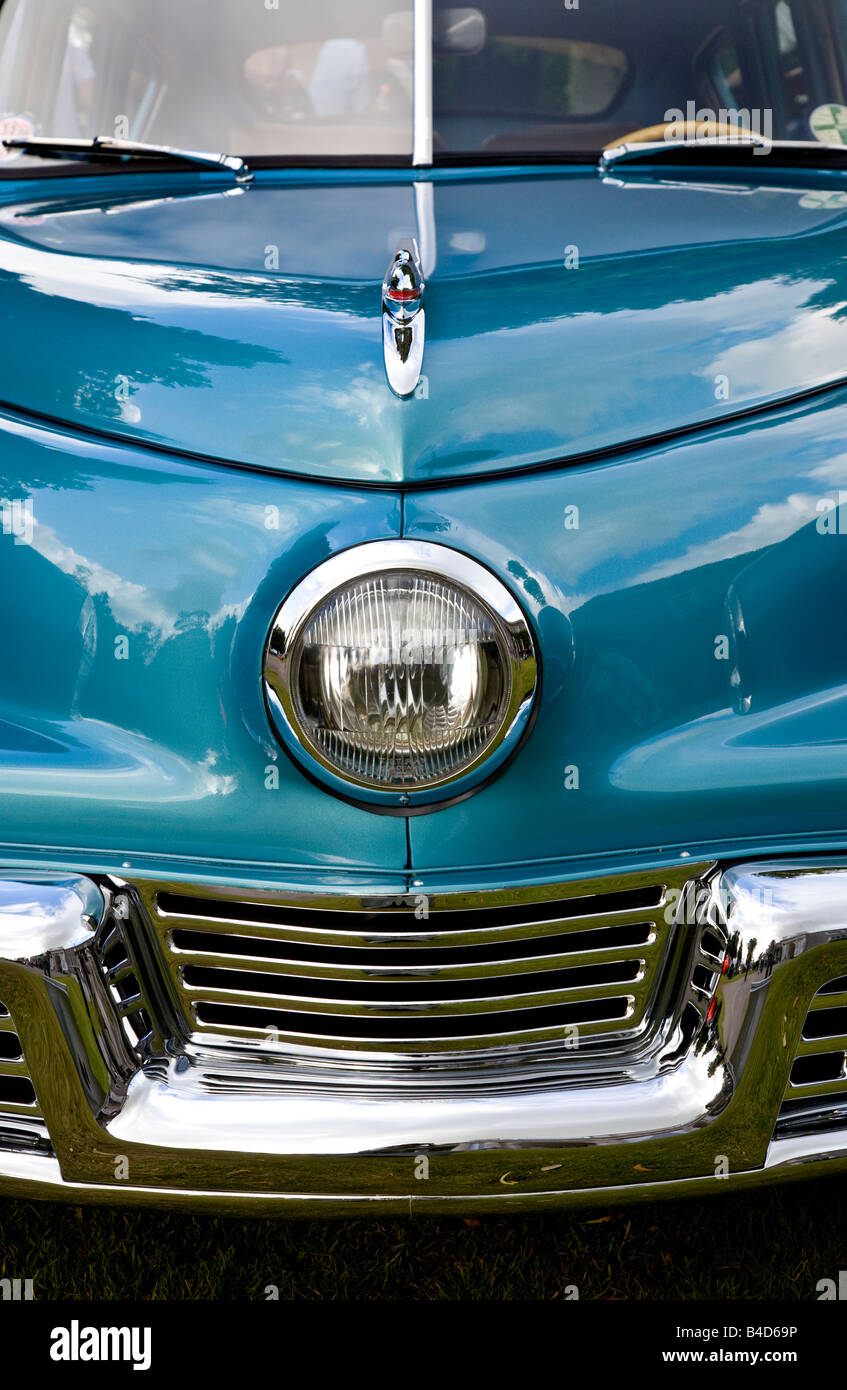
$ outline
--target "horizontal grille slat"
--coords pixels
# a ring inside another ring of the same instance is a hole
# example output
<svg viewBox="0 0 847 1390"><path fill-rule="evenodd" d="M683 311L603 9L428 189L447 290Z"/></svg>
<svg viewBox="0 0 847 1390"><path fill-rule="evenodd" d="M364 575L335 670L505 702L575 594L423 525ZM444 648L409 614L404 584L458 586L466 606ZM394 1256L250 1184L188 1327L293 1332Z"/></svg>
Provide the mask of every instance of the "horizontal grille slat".
<svg viewBox="0 0 847 1390"><path fill-rule="evenodd" d="M839 1050L847 1051L847 1040L839 1037L829 1037L825 1036L817 1039L801 1039L797 1048L797 1057L809 1056Z"/></svg>
<svg viewBox="0 0 847 1390"><path fill-rule="evenodd" d="M778 1137L786 1137L797 1134L810 1134L819 1131L847 1128L847 1091L822 1092L814 1096L788 1100L782 1105L776 1131Z"/></svg>
<svg viewBox="0 0 847 1390"><path fill-rule="evenodd" d="M163 915L224 920L228 923L240 922L281 927L320 927L326 930L381 932L392 932L400 921L407 923L414 915L408 908L371 911L365 909L340 912L322 908L282 907L266 903L220 900L166 892L157 894L157 908ZM543 920L563 921L597 913L607 916L626 911L644 912L663 904L664 885L649 885L628 891L624 890L588 897L576 896L544 903L494 905L490 907L438 912L439 931L467 930L471 924L468 919L476 912L484 914L486 931L501 926L536 925L540 907L544 908Z"/></svg>
<svg viewBox="0 0 847 1390"><path fill-rule="evenodd" d="M788 1104L791 1100L801 1098L805 1101L808 1097L813 1099L819 1095L839 1092L847 1088L847 1065L845 1065L843 1076L832 1079L832 1077L819 1082L806 1082L799 1086L789 1086L784 1103Z"/></svg>
<svg viewBox="0 0 847 1390"><path fill-rule="evenodd" d="M840 1008L847 1009L847 993L830 991L826 992L820 991L812 1000L809 1011L810 1015L823 1010L830 1010L834 1008Z"/></svg>
<svg viewBox="0 0 847 1390"><path fill-rule="evenodd" d="M386 972L393 969L427 971L436 969L450 975L470 969L479 964L500 968L512 963L519 968L524 962L535 960L537 969L545 969L544 961L562 961L579 954L606 955L636 948L647 949L657 940L653 923L649 922L558 936L520 938L483 946L453 946L433 945L430 937L417 943L410 941L401 946L311 945L265 937L216 934L177 928L170 937L174 950L211 963L218 957L234 960L242 959L291 966L300 963L318 972L347 967L359 974L370 969ZM414 952L416 944L421 964L416 964Z"/></svg>
<svg viewBox="0 0 847 1390"><path fill-rule="evenodd" d="M489 1013L435 1017L404 1016L402 1021L369 1016L298 1013L295 1028L291 1015L277 1010L252 1006L205 1003L197 1005L196 1015L199 1022L252 1029L265 1033L273 1029L300 1033L312 1037L348 1038L365 1042L372 1039L401 1043L407 1039L422 1041L433 1038L499 1037L505 1034L502 1014ZM612 1022L625 1019L632 1003L625 996L595 1003L575 1003L527 1011L522 1021L527 1028L553 1029L593 1022Z"/></svg>
<svg viewBox="0 0 847 1390"><path fill-rule="evenodd" d="M156 913L157 925L170 947L178 932L189 930L226 942L234 936L250 938L259 941L286 942L308 953L307 959L315 959L318 949L397 951L420 953L444 949L481 948L490 956L492 943L504 947L551 938L582 939L585 950L590 937L598 936L598 949L604 946L598 934L630 926L649 929L660 936L666 935L666 925L654 915L648 919L643 911L630 911L605 919L603 915L562 920L556 915L517 925L487 928L479 924L466 930L456 927L442 932L435 913L427 920L417 922L410 911L404 915L392 914L395 924L390 930L375 931L359 930L353 913L348 931L326 930L285 925L275 929L235 919L231 922L199 917L181 919ZM554 948L559 949L561 943L554 941Z"/></svg>
<svg viewBox="0 0 847 1390"><path fill-rule="evenodd" d="M614 988L640 980L642 961L628 961L614 967L586 967L572 971L526 976L495 976L456 981L373 981L366 991L362 981L323 980L312 982L299 977L187 967L183 973L185 982L191 989L213 991L216 998L223 991L248 996L278 995L286 997L293 1006L307 1009L328 1009L361 1010L369 1013L391 1011L415 1012L453 1007L457 1012L472 1011L477 1005L495 1002L500 1009L529 1007L543 995L544 1002L557 993ZM314 984L319 983L321 997L315 998Z"/></svg>

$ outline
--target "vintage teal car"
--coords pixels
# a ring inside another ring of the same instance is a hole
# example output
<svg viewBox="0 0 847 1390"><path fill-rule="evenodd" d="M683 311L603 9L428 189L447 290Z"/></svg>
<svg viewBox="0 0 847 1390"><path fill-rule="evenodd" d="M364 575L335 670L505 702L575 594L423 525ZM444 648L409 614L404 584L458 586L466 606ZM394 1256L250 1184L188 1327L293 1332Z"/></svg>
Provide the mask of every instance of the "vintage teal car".
<svg viewBox="0 0 847 1390"><path fill-rule="evenodd" d="M466 8L412 0L3 0L0 10L0 562L5 636L0 695L0 1193L278 1213L504 1210L724 1190L847 1167L847 0L485 0Z"/></svg>

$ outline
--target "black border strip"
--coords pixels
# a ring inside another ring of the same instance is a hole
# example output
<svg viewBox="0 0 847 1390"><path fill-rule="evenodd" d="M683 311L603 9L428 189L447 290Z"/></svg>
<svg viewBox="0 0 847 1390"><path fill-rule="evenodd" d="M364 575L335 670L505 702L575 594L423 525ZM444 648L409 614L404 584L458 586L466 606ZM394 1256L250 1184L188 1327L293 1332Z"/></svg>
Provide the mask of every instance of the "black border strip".
<svg viewBox="0 0 847 1390"><path fill-rule="evenodd" d="M116 155L113 160L100 156L93 160L85 160L75 157L43 157L43 164L18 168L17 161L10 161L6 168L0 163L0 189L5 184L21 181L76 177L113 177L117 175L160 174L164 173L181 174L192 172L233 177L227 169L199 165L192 161L181 161L141 156L133 158ZM290 156L282 160L276 156L244 157L249 170L269 169L284 172L290 169L319 170L368 170L397 169L414 172L410 154L398 156Z"/></svg>
<svg viewBox="0 0 847 1390"><path fill-rule="evenodd" d="M531 172L533 167L585 168L599 173L598 164L601 153L544 151L530 153L517 150L493 153L479 152L437 152L431 164L413 165L411 156L308 156L243 156L250 171L333 171L402 170L414 178L443 169L464 169L468 172L509 167L520 167ZM0 187L7 183L70 177L109 177L147 173L182 173L189 172L227 175L227 170L201 166L189 161L181 162L142 157L134 159L116 157L113 162L101 157L90 161L74 158L43 159L43 165L18 167L16 161L0 165Z"/></svg>
<svg viewBox="0 0 847 1390"><path fill-rule="evenodd" d="M338 489L401 494L446 490L590 465L649 451L667 444L721 431L741 422L787 411L805 402L847 390L846 376L831 382L807 388L780 399L753 405L712 420L700 421L594 449L531 464L507 466L472 473L421 480L392 480L378 481L316 476L312 474L205 454L154 441L138 439L75 423L0 399L0 412L23 421L60 431L69 438L95 441L117 449L130 449L178 460L231 469Z"/></svg>
<svg viewBox="0 0 847 1390"><path fill-rule="evenodd" d="M463 169L470 173L491 169L518 167L531 173L533 167L592 170L600 176L617 176L620 170L682 170L691 174L703 169L791 171L798 170L811 174L847 171L847 150L830 150L822 144L820 160L809 159L810 151L788 151L778 148L749 150L736 146L727 158L724 146L708 152L701 148L693 161L686 158L684 145L676 164L672 147L657 153L653 150L602 170L599 165L605 149L594 151L519 150L487 151L436 151L430 164L413 165L412 155L292 155L283 157L275 155L241 156L251 171L360 171L402 170L414 178L443 169ZM43 166L18 167L17 160L0 165L0 185L26 180L188 172L226 175L228 171L187 161L116 155L113 160L101 156L89 161L76 157L44 157Z"/></svg>

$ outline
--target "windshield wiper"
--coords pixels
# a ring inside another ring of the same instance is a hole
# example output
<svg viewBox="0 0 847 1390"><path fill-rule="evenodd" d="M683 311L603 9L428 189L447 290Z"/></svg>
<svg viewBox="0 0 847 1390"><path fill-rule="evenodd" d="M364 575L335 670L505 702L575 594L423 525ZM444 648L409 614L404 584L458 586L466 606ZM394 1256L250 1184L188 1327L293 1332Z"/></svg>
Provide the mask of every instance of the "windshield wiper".
<svg viewBox="0 0 847 1390"><path fill-rule="evenodd" d="M605 150L600 157L598 168L603 173L622 165L663 163L720 166L735 165L755 167L757 162L769 162L780 167L821 168L847 168L847 146L825 144L816 140L803 141L771 140L751 132L745 132L737 138L722 136L708 136L639 143L626 143Z"/></svg>
<svg viewBox="0 0 847 1390"><path fill-rule="evenodd" d="M252 175L245 161L241 158L223 153L201 152L131 140L96 136L92 138L33 137L13 138L1 141L4 147L35 156L76 159L86 161L93 159L152 159L171 160L182 163L190 163L231 172L239 183L249 182Z"/></svg>

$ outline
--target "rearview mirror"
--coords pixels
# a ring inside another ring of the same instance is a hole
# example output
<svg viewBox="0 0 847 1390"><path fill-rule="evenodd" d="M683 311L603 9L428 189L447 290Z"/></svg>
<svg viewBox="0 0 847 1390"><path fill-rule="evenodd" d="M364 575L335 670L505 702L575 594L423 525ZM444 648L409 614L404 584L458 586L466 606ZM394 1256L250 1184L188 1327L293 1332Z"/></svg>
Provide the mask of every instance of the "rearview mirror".
<svg viewBox="0 0 847 1390"><path fill-rule="evenodd" d="M487 19L480 9L470 7L443 9L435 15L434 41L436 53L470 56L477 54L484 48L487 38Z"/></svg>

